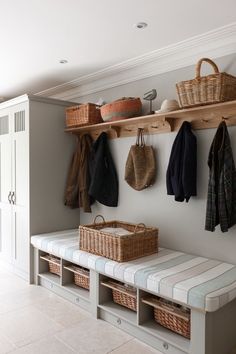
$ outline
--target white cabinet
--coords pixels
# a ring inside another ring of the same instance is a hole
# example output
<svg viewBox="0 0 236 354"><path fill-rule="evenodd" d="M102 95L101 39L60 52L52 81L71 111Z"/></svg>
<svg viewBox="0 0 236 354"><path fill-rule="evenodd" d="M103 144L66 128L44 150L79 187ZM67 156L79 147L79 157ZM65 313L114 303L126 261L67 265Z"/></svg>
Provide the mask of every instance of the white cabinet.
<svg viewBox="0 0 236 354"><path fill-rule="evenodd" d="M70 210L64 206L63 200L67 171L73 146L71 138L64 133L64 123L65 107L72 104L71 103L34 96L25 95L18 98L0 104L0 261L5 263L13 271L27 279L32 279L33 267L30 244L30 235L38 233L77 227L79 221L78 210Z"/></svg>

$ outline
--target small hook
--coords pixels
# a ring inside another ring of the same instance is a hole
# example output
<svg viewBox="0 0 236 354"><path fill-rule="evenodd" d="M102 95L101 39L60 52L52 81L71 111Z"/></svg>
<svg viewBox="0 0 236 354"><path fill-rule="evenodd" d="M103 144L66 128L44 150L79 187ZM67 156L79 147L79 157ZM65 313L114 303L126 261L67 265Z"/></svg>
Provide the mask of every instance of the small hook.
<svg viewBox="0 0 236 354"><path fill-rule="evenodd" d="M222 115L222 121L225 121L229 118L227 117L223 117Z"/></svg>
<svg viewBox="0 0 236 354"><path fill-rule="evenodd" d="M204 119L200 120L204 123L208 123L210 121L206 119Z"/></svg>
<svg viewBox="0 0 236 354"><path fill-rule="evenodd" d="M120 131L119 127L110 125L107 127L107 132L108 130L112 130L116 133L116 137L119 137L119 131Z"/></svg>

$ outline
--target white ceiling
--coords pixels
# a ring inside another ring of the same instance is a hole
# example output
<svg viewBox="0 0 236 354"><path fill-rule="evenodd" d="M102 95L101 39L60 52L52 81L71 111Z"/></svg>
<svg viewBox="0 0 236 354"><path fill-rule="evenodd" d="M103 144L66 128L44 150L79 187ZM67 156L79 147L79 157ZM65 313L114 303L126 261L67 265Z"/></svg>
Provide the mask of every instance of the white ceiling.
<svg viewBox="0 0 236 354"><path fill-rule="evenodd" d="M25 93L35 93L94 72L123 61L206 32L236 21L236 0L230 0L219 1L211 0L108 0L0 0L0 35L1 41L0 64L0 96L11 97ZM132 25L140 21L148 22L148 27L144 30L137 30ZM59 59L68 59L68 64L59 64Z"/></svg>

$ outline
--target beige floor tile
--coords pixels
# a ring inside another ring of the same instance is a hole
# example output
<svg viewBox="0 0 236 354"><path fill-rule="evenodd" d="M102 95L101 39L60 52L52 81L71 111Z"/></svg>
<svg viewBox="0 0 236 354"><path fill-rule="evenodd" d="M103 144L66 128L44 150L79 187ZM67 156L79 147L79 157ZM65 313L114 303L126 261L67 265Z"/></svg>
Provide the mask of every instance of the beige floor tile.
<svg viewBox="0 0 236 354"><path fill-rule="evenodd" d="M52 297L52 294L55 298L55 295L47 291L46 289L32 285L28 285L27 288L22 289L10 292L3 294L0 293L0 304L1 302L0 310L0 314L19 309L29 305L34 304L40 301L44 301L45 302Z"/></svg>
<svg viewBox="0 0 236 354"><path fill-rule="evenodd" d="M48 335L52 335L63 328L63 327L38 310L32 306L28 306L18 310L17 310L0 315L0 332L4 335L13 343L18 346L22 346L42 338L44 336Z"/></svg>
<svg viewBox="0 0 236 354"><path fill-rule="evenodd" d="M0 291L0 295L2 294L6 294L18 291L19 290L24 290L28 288L29 286L27 282L18 277L14 276L4 276L1 280Z"/></svg>
<svg viewBox="0 0 236 354"><path fill-rule="evenodd" d="M0 354L4 354L8 353L16 348L16 346L12 343L5 337L1 334L0 335Z"/></svg>
<svg viewBox="0 0 236 354"><path fill-rule="evenodd" d="M113 354L164 354L159 351L155 350L156 349L149 347L151 346L146 345L139 341L135 339L124 344L110 353Z"/></svg>
<svg viewBox="0 0 236 354"><path fill-rule="evenodd" d="M33 305L36 307L36 308L55 321L65 327L67 327L75 324L86 319L91 318L91 315L87 312L81 309L77 306L55 295L45 301L39 301Z"/></svg>
<svg viewBox="0 0 236 354"><path fill-rule="evenodd" d="M56 337L73 348L77 353L82 354L103 354L107 353L120 346L126 342L132 339L132 337L125 333L101 320L88 319L69 329L66 329L56 334Z"/></svg>
<svg viewBox="0 0 236 354"><path fill-rule="evenodd" d="M42 340L35 342L25 346L13 351L12 354L72 354L76 352L74 351L66 345L54 337L50 337L50 338L47 337Z"/></svg>

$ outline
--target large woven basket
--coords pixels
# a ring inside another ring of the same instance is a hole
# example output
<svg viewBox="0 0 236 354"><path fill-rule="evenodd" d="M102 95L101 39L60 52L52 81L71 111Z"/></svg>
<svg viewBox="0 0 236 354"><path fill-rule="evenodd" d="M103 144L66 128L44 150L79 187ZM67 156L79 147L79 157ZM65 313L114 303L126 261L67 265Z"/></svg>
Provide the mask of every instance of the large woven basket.
<svg viewBox="0 0 236 354"><path fill-rule="evenodd" d="M190 309L183 308L182 306L173 303L170 305L164 300L160 298L149 298L142 300L143 302L150 305L154 307L154 317L155 321L164 327L169 329L189 339L190 339L191 322L190 319Z"/></svg>
<svg viewBox="0 0 236 354"><path fill-rule="evenodd" d="M177 91L180 103L183 108L191 107L216 103L233 100L236 99L236 77L233 76L226 73L220 73L218 68L216 64L211 60L207 58L203 58L198 61L196 68L196 75L195 79L180 82L176 84ZM208 63L212 66L214 70L214 74L202 77L200 74L201 66L204 61Z"/></svg>
<svg viewBox="0 0 236 354"><path fill-rule="evenodd" d="M105 105L101 106L101 114L104 121L109 121L120 120L134 117L141 116L142 112L142 104L140 98L126 97L122 98Z"/></svg>
<svg viewBox="0 0 236 354"><path fill-rule="evenodd" d="M113 299L114 302L131 310L137 312L137 291L134 287L118 282L113 281L110 281L106 282L102 282L101 284L111 289L112 289L112 293Z"/></svg>
<svg viewBox="0 0 236 354"><path fill-rule="evenodd" d="M88 104L82 104L77 106L73 106L66 109L66 124L67 128L71 127L80 126L92 125L94 124L101 123L102 121L100 110L100 107L95 104L91 103L86 103Z"/></svg>
<svg viewBox="0 0 236 354"><path fill-rule="evenodd" d="M44 255L46 256L41 256L40 258L48 262L49 270L49 272L60 276L61 272L61 268L60 259L52 255Z"/></svg>
<svg viewBox="0 0 236 354"><path fill-rule="evenodd" d="M158 252L158 229L153 227L147 227L143 224L133 224L121 221L110 221L106 222L102 216L99 215L94 219L94 224L79 226L80 242L80 249L82 250L114 260L118 262L124 262L146 256ZM105 227L119 228L121 227L132 233L123 236L119 236L111 233L101 231ZM104 222L96 223L96 222L98 216L102 218Z"/></svg>

